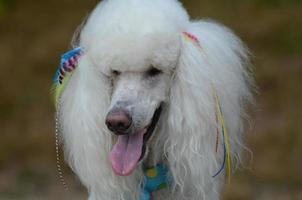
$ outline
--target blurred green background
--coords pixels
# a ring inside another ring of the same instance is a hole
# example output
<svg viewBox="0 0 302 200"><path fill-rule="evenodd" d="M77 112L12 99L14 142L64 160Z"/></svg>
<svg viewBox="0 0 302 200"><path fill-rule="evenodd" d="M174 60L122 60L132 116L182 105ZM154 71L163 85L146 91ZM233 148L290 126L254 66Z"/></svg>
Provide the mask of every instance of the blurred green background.
<svg viewBox="0 0 302 200"><path fill-rule="evenodd" d="M72 173L65 166L65 172L70 191L65 191L57 178L55 159L53 107L50 94L50 89L52 78L59 61L60 54L68 49L73 32L96 4L98 0L52 0L48 1L34 0L0 0L0 158L0 200L53 199L85 199L86 193ZM212 18L221 22L230 27L247 43L254 55L253 62L255 66L256 81L259 87L257 98L258 107L252 111L254 119L246 141L253 152L253 160L247 163L245 168L238 170L231 184L227 186L224 195L226 200L302 200L302 92L302 0L186 0L182 1L194 18Z"/></svg>

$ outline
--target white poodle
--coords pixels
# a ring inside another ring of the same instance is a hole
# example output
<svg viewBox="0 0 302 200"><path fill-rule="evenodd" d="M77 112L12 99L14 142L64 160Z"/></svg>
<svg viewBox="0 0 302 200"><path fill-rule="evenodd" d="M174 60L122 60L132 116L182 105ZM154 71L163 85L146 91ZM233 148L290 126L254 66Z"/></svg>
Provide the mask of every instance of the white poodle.
<svg viewBox="0 0 302 200"><path fill-rule="evenodd" d="M252 99L250 88L252 81L248 67L249 62L247 50L240 40L228 29L221 25L210 21L191 21L187 13L177 0L104 0L95 9L80 32L78 48L64 55L61 65L55 77L55 96L59 122L65 149L65 155L71 167L89 191L89 200L141 200L145 199L162 200L218 200L225 180L224 174L230 175L232 162L238 163L240 153L244 146L242 139L246 116L244 104Z"/></svg>

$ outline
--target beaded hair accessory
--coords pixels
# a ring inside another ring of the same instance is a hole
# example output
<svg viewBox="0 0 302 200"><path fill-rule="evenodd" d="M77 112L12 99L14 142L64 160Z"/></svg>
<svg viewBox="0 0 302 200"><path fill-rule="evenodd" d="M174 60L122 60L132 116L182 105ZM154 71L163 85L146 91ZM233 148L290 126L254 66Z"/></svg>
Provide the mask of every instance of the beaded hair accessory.
<svg viewBox="0 0 302 200"><path fill-rule="evenodd" d="M57 110L55 118L55 139L56 161L58 174L60 182L61 182L66 190L68 190L68 187L64 178L63 173L62 165L60 157L59 142L59 136L60 126L58 118L59 120L60 105L59 101L62 93L64 90L66 84L72 75L74 71L78 65L79 59L82 53L82 48L78 47L62 55L60 65L56 72L54 77L53 79L53 83L54 97L56 109Z"/></svg>
<svg viewBox="0 0 302 200"><path fill-rule="evenodd" d="M224 117L222 112L221 105L219 97L215 88L213 86L213 94L215 102L215 111L217 127L216 130L216 148L215 146L216 153L218 152L219 140L219 133L221 128L222 143L224 155L223 160L223 164L222 162L220 169L211 177L215 178L224 170L226 162L227 164L227 174L228 180L230 183L231 168L230 147L229 143L229 139L225 123ZM202 46L199 40L196 36L191 33L187 32L183 32L183 35L186 40L193 43L201 52L203 51Z"/></svg>
<svg viewBox="0 0 302 200"><path fill-rule="evenodd" d="M77 66L81 55L82 53L82 47L78 47L62 55L60 65L56 72L53 80L54 86L54 97L56 106L58 105L60 97L65 88L66 84L70 78Z"/></svg>

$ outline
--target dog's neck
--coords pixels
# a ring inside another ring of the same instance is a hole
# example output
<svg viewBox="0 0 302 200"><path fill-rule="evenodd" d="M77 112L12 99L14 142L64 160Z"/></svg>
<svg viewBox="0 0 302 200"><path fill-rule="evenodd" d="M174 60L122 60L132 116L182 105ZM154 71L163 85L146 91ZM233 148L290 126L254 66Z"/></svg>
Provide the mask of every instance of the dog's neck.
<svg viewBox="0 0 302 200"><path fill-rule="evenodd" d="M144 168L144 177L143 184L141 189L141 193L140 200L150 200L153 193L166 188L169 187L170 183L171 183L171 179L168 174L168 167L162 164L159 164L151 168Z"/></svg>
<svg viewBox="0 0 302 200"><path fill-rule="evenodd" d="M166 165L167 162L161 157L156 156L154 152L155 152L155 149L152 147L156 146L154 144L155 139L151 140L147 149L147 153L146 151L147 156L143 161L143 163L142 161L144 167L150 168L155 166L159 164Z"/></svg>

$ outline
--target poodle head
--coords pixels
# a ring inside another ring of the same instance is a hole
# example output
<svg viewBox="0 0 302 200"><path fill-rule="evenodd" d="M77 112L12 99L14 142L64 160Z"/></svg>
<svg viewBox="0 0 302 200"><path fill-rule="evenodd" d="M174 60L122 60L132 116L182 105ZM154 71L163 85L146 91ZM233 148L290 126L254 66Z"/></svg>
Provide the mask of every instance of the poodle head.
<svg viewBox="0 0 302 200"><path fill-rule="evenodd" d="M107 85L108 90L103 95L108 96L109 102L102 112L106 112L104 122L113 136L113 146L110 154L110 158L113 170L117 174L123 176L129 175L136 167L138 162L145 157L148 144L152 137L161 115L164 105L169 99L170 88L178 61L181 47L181 36L180 31L187 21L187 14L178 6L171 9L169 14L159 9L168 9L164 6L156 6L156 4L161 5L169 3L178 4L177 1L156 1L151 3L147 1L142 2L133 0L133 7L129 7L128 3L120 1L117 7L110 7L115 1L110 1L95 10L82 30L80 38L80 45L84 50L84 56L91 63L91 67L104 80L102 84ZM180 18L181 15L181 21L174 18ZM134 6L136 3L139 7ZM127 11L126 15L122 14ZM107 7L106 11L103 7ZM103 8L103 12L99 11ZM102 27L98 26L102 23Z"/></svg>

